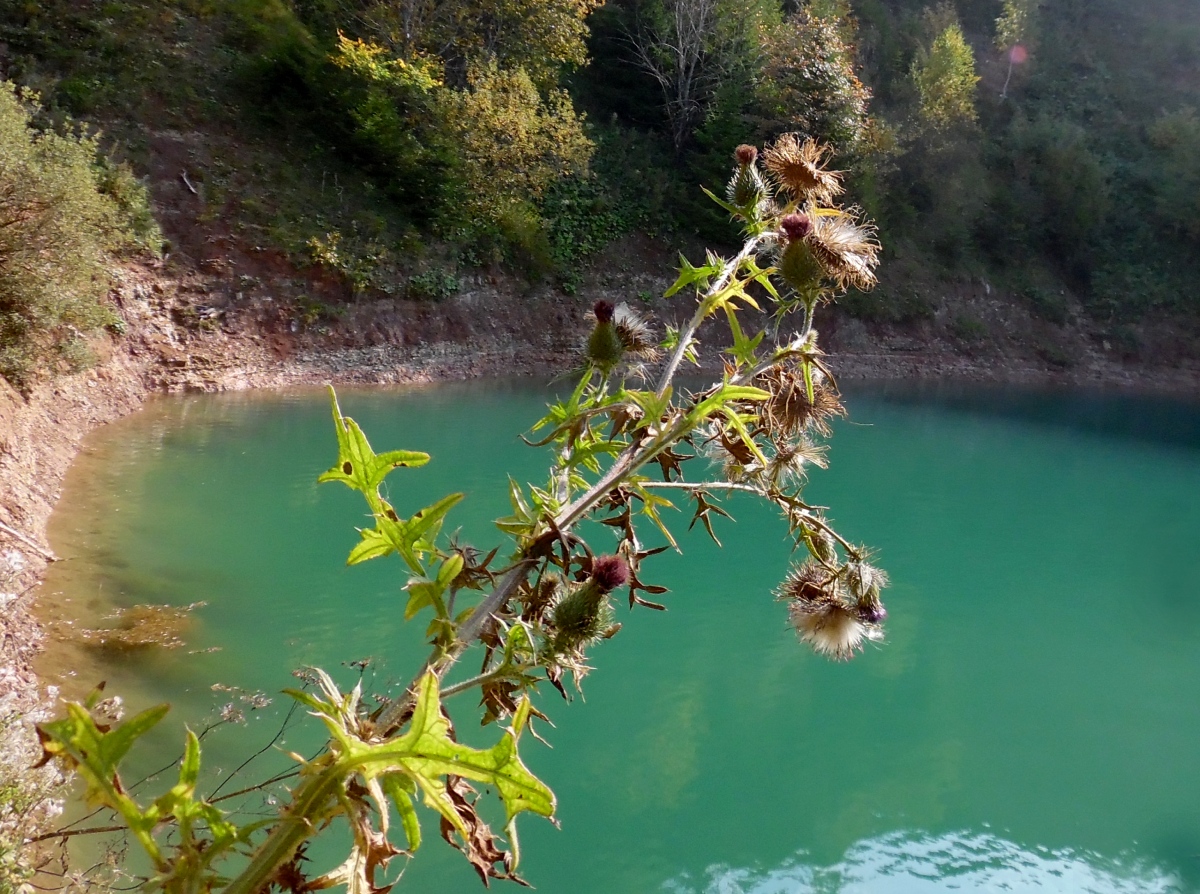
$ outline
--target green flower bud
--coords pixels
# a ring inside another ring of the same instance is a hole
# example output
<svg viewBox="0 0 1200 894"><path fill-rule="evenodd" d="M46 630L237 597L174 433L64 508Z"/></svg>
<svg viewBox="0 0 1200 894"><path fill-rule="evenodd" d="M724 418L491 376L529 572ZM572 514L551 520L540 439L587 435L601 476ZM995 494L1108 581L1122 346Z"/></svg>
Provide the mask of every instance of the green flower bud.
<svg viewBox="0 0 1200 894"><path fill-rule="evenodd" d="M823 273L823 269L804 239L795 239L787 242L779 258L778 269L784 280L803 296L819 286Z"/></svg>
<svg viewBox="0 0 1200 894"><path fill-rule="evenodd" d="M586 348L587 357L593 365L603 371L611 370L623 358L625 346L613 322L614 307L609 302L599 301L595 306L596 325L589 337Z"/></svg>

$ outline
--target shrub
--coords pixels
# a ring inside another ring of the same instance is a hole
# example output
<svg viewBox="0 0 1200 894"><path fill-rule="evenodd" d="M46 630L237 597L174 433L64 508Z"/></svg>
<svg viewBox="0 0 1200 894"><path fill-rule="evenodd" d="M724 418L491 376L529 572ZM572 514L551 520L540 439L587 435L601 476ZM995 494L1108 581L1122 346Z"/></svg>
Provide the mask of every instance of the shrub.
<svg viewBox="0 0 1200 894"><path fill-rule="evenodd" d="M461 290L461 283L459 279L452 271L440 268L436 268L412 276L408 281L405 294L408 299L419 301L444 301Z"/></svg>
<svg viewBox="0 0 1200 894"><path fill-rule="evenodd" d="M471 69L469 90L450 91L445 98L445 119L454 133L461 157L461 187L451 215L467 221L501 224L531 202L537 202L555 180L586 170L593 148L566 92L555 90L543 98L524 69L504 70L492 62Z"/></svg>
<svg viewBox="0 0 1200 894"><path fill-rule="evenodd" d="M32 121L39 108L36 96L4 83L0 85L0 374L19 387L27 387L39 367L78 366L88 353L80 350L81 335L109 323L114 317L104 301L109 285L108 264L114 251L137 241L139 231L148 240L153 229L140 184L119 167L105 170L97 164L96 138L74 131L38 130Z"/></svg>

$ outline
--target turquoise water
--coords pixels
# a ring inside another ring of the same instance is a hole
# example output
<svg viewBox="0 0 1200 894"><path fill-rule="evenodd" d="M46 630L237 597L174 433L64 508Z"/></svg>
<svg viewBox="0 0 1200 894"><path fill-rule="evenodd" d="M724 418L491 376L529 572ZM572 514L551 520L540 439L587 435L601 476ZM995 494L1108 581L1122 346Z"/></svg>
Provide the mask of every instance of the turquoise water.
<svg viewBox="0 0 1200 894"><path fill-rule="evenodd" d="M670 586L668 613L621 610L622 634L596 649L583 700L541 699L556 728L543 730L553 749L525 739L524 759L559 795L561 830L535 817L522 821L523 872L542 892L654 892L722 894L993 891L1192 892L1200 883L1200 407L1116 397L1001 391L921 391L862 387L847 396L853 420L837 428L828 472L816 472L807 496L827 506L843 534L874 545L890 575L888 638L849 664L831 664L801 648L771 593L790 559L782 520L749 501L731 504L738 524L717 525L724 550L691 535L645 575ZM248 723L205 736L205 761L227 773L251 749L268 745L280 727L293 667L317 663L352 684L356 659L372 658L364 679L377 692L409 678L423 651L419 629L404 630L399 563L342 564L365 516L348 488L314 483L334 457L332 428L322 393L167 399L94 435L69 480L50 535L62 562L48 582L60 612L93 615L109 604L201 602L183 649L114 660L62 645L47 660L75 690L103 678L134 707L169 699L176 707L139 766L149 769L171 762L185 722L200 730L230 701L247 711ZM489 520L508 512L504 476L543 478L544 457L515 438L545 403L540 387L502 384L343 393L343 409L360 421L377 448L422 449L435 456L429 467L393 473L392 498L409 512L453 488L469 495L450 517L469 543L489 544ZM427 840L396 891L469 892L480 886L461 858L438 840L432 814L424 814ZM304 752L316 743L311 726L295 718L276 745ZM287 763L272 749L226 786L225 791ZM479 744L471 701L449 702L463 736ZM275 702L258 710L216 685L266 693Z"/></svg>

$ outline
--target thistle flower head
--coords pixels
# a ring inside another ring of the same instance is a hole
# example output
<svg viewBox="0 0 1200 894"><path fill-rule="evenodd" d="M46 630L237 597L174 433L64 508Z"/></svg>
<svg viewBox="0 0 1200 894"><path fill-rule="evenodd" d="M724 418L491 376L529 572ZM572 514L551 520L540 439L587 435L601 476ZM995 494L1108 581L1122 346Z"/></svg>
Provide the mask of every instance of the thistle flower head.
<svg viewBox="0 0 1200 894"><path fill-rule="evenodd" d="M614 306L609 302L601 300L596 302L593 308L596 322L586 344L586 356L592 365L607 374L622 360L625 349L613 323L615 311Z"/></svg>
<svg viewBox="0 0 1200 894"><path fill-rule="evenodd" d="M801 640L809 644L816 653L835 660L848 660L862 650L865 641L881 639L882 634L879 629L862 621L855 609L837 596L825 596L814 600L794 600L789 606L789 617Z"/></svg>
<svg viewBox="0 0 1200 894"><path fill-rule="evenodd" d="M606 593L598 586L593 579L564 593L554 606L549 618L554 631L549 644L552 651L557 655L580 654L589 645L599 640L612 625L614 613Z"/></svg>
<svg viewBox="0 0 1200 894"><path fill-rule="evenodd" d="M746 144L741 144L735 150L735 161L741 167L747 167L752 165L756 162L758 155L758 149L754 146Z"/></svg>
<svg viewBox="0 0 1200 894"><path fill-rule="evenodd" d="M725 190L728 201L739 208L748 210L755 215L761 212L767 192L767 186L757 166L752 161L747 164L738 164ZM753 151L753 147L746 147Z"/></svg>
<svg viewBox="0 0 1200 894"><path fill-rule="evenodd" d="M793 213L784 216L780 222L781 229L789 241L803 240L812 231L812 224L808 216L804 214Z"/></svg>
<svg viewBox="0 0 1200 894"><path fill-rule="evenodd" d="M873 226L859 223L849 212L838 212L812 218L812 229L805 241L829 278L834 280L842 290L851 286L864 290L872 288L877 282L874 270L877 265L880 248Z"/></svg>
<svg viewBox="0 0 1200 894"><path fill-rule="evenodd" d="M592 579L601 591L606 594L628 583L629 579L629 569L625 560L618 555L607 555L596 558L592 566Z"/></svg>
<svg viewBox="0 0 1200 894"><path fill-rule="evenodd" d="M800 201L827 204L843 191L841 183L841 172L829 170L824 167L829 150L810 138L801 143L795 134L785 134L764 151L764 162L782 191L790 193Z"/></svg>

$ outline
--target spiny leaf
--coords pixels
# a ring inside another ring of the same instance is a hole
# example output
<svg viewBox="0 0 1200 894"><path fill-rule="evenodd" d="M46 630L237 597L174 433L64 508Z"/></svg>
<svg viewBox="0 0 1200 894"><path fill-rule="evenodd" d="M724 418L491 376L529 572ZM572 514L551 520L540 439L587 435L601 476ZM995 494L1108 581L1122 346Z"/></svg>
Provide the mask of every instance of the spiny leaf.
<svg viewBox="0 0 1200 894"><path fill-rule="evenodd" d="M342 415L335 391L329 388L338 446L338 457L334 466L318 478L318 482L340 481L361 492L369 498L377 498L377 488L391 470L398 467L417 467L426 464L430 458L429 454L413 451L392 451L376 455L361 429L353 419Z"/></svg>
<svg viewBox="0 0 1200 894"><path fill-rule="evenodd" d="M410 579L406 586L409 596L405 611L405 619L409 620L425 607L432 605L438 617L446 618L448 614L442 597L452 581L456 578L463 568L464 560L461 554L453 553L442 562L437 573L433 578L423 577Z"/></svg>
<svg viewBox="0 0 1200 894"><path fill-rule="evenodd" d="M427 803L458 828L462 824L446 792L444 776L455 775L483 783L494 788L502 799L509 819L527 810L548 817L553 815L555 804L554 793L526 769L517 753L517 727L507 730L499 742L487 750L474 749L454 741L449 735L450 725L441 708L436 675L428 671L418 683L416 703L408 732L390 741L374 745L351 739L342 741L347 752L338 759L369 778L389 773L403 773L423 792ZM528 717L527 708L520 716Z"/></svg>
<svg viewBox="0 0 1200 894"><path fill-rule="evenodd" d="M679 275L675 282L664 293L664 298L669 298L689 285L697 285L700 289L707 285L707 280L721 270L721 265L709 263L701 267L695 267L680 253L681 266Z"/></svg>

